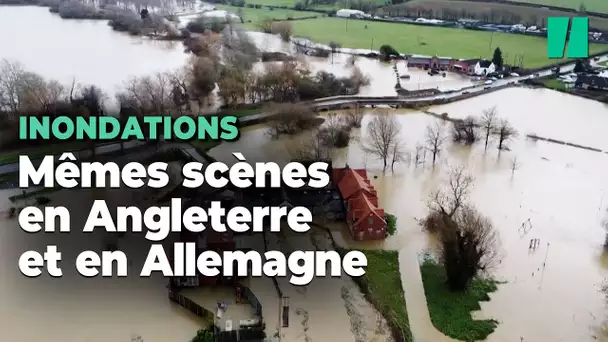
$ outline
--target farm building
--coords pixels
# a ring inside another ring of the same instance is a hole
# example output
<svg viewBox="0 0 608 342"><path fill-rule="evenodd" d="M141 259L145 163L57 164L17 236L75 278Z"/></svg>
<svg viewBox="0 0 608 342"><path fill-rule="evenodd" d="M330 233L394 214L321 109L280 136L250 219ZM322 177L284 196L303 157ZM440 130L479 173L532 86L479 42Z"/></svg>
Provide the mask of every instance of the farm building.
<svg viewBox="0 0 608 342"><path fill-rule="evenodd" d="M377 193L373 186L370 182L364 169L352 169L347 167L333 170L333 179L339 190L346 207L346 220L353 239L360 241L363 240L375 240L387 238L387 224L384 210L379 208Z"/></svg>
<svg viewBox="0 0 608 342"><path fill-rule="evenodd" d="M448 70L451 69L455 60L450 57L427 56L421 55L412 55L407 58L408 67L424 68Z"/></svg>
<svg viewBox="0 0 608 342"><path fill-rule="evenodd" d="M336 12L336 16L339 17L346 18L350 18L352 17L357 18L368 17L369 15L359 10L345 9L341 9Z"/></svg>
<svg viewBox="0 0 608 342"><path fill-rule="evenodd" d="M463 72L461 73L471 74L475 72L475 67L479 61L479 59L462 59L455 61L453 64L453 69L456 71Z"/></svg>

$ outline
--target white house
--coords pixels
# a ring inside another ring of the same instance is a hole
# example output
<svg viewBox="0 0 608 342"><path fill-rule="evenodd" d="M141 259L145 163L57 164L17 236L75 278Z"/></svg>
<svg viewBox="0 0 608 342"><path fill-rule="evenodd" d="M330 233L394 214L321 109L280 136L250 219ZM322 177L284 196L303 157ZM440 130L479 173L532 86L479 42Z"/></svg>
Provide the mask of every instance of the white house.
<svg viewBox="0 0 608 342"><path fill-rule="evenodd" d="M341 9L336 12L336 16L338 17L347 18L354 17L359 18L365 17L369 16L367 15L362 11L358 10L346 9Z"/></svg>
<svg viewBox="0 0 608 342"><path fill-rule="evenodd" d="M486 75L492 73L496 71L496 69L495 65L491 61L485 60L481 60L479 61L478 61L474 68L474 71L475 75L481 76Z"/></svg>

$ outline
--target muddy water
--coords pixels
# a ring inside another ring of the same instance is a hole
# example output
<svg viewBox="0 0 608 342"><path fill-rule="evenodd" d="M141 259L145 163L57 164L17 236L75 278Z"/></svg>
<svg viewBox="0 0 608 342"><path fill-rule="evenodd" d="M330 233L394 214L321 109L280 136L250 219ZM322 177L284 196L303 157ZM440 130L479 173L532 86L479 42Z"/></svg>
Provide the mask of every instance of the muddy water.
<svg viewBox="0 0 608 342"><path fill-rule="evenodd" d="M167 297L167 280L157 275L147 278L137 277L149 246L141 235L127 234L118 245L129 257L129 277L117 279L85 278L76 274L74 261L78 253L85 250L102 251L108 236L99 232L84 235L76 233L81 229L93 199L107 198L109 206L118 199L145 198L148 194L128 189L123 191L115 190L110 193L103 190L89 191L74 191L66 190L50 195L53 204L66 206L70 211L72 218L72 234L25 234L19 227L16 219L4 219L4 212L13 205L6 198L13 193L3 191L0 202L2 214L0 234L0 273L2 277L0 284L0 318L2 330L0 339L4 341L29 342L44 339L50 341L75 342L130 341L133 336L141 336L145 342L189 341L202 326L200 321L189 312L169 301ZM52 278L46 274L34 279L20 275L17 265L18 256L26 250L44 251L48 244L56 245L63 254L61 265L63 272L63 278Z"/></svg>
<svg viewBox="0 0 608 342"><path fill-rule="evenodd" d="M75 79L78 84L93 84L103 89L108 96L107 103L114 104L115 93L129 77L148 75L158 72L175 70L184 66L188 57L181 42L155 41L112 31L105 20L63 20L42 7L32 7L2 6L0 13L0 32L15 32L0 36L0 58L22 63L27 69L69 85ZM371 80L370 85L363 88L360 93L367 95L395 95L396 78L391 64L357 57L356 64ZM445 77L427 75L423 70L408 70L411 80L401 80L402 87L408 89L437 88L445 90L453 89L472 84L469 80L454 74L449 74ZM314 72L322 70L341 76L348 76L353 70L347 63L348 55L336 54L327 59L302 56ZM261 50L295 53L294 44L282 42L277 36L252 31L250 35ZM184 23L192 17L184 16L180 18Z"/></svg>
<svg viewBox="0 0 608 342"><path fill-rule="evenodd" d="M117 86L132 76L148 75L157 72L173 70L184 65L187 55L183 53L183 46L181 42L154 41L112 31L105 20L64 20L48 11L46 7L35 7L2 6L0 10L0 30L6 34L0 35L0 58L22 63L27 69L69 85L74 78L79 84L93 84L103 89L112 100Z"/></svg>
<svg viewBox="0 0 608 342"><path fill-rule="evenodd" d="M436 112L447 112L452 116L474 115L485 108L496 105L500 117L508 119L520 131L520 137L508 144L510 151L498 152L494 141L485 152L481 143L471 148L454 146L448 141L435 167L430 166L430 155L424 164L403 163L383 176L379 162L363 155L357 143L353 142L350 147L335 154L336 165L347 163L353 167L367 167L381 196L380 203L387 211L398 215L398 233L384 242L384 247L394 249L408 248L420 251L433 249L433 242L420 229L416 221L425 215L427 198L445 179L449 165L465 164L476 180L470 199L484 214L488 215L500 233L500 259L493 273L505 282L475 316L496 318L502 323L487 341L544 341L607 341L608 334L602 335L601 328L608 315L604 304L606 299L597 291L608 273L602 246L605 234L602 225L608 206L605 190L608 186L608 156L571 147L527 140L525 134L530 133L606 148L608 141L600 129L608 124L608 109L598 103L545 90L511 89L471 100L431 109ZM268 141L261 128L245 131L240 142L222 145L215 149L216 156L229 162L226 152L239 150L252 160L284 159L289 157L284 141ZM434 122L435 118L420 113L402 111L393 113L402 125L402 137L412 155L416 145L424 142L426 126ZM537 250L529 250L530 239L540 239ZM519 166L512 172L513 158ZM371 112L365 118L364 125L371 117Z"/></svg>

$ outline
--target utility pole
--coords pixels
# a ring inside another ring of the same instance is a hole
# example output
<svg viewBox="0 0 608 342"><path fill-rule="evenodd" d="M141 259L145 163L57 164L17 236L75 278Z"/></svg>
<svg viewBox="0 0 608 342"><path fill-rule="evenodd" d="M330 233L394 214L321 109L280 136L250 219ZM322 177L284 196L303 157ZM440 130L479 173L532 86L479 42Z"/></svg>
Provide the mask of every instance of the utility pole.
<svg viewBox="0 0 608 342"><path fill-rule="evenodd" d="M493 39L494 32L494 30L491 34L489 42L489 51L491 51Z"/></svg>

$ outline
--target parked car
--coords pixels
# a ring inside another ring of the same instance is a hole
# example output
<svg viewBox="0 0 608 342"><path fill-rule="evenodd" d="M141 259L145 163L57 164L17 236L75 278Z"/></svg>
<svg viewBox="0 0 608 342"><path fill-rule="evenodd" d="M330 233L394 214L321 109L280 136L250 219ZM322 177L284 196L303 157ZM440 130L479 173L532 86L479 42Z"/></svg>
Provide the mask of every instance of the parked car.
<svg viewBox="0 0 608 342"><path fill-rule="evenodd" d="M486 86L482 89L488 90L486 89L491 89L491 86Z"/></svg>
<svg viewBox="0 0 608 342"><path fill-rule="evenodd" d="M490 85L494 82L492 80L488 80L484 82L484 84L489 85Z"/></svg>

